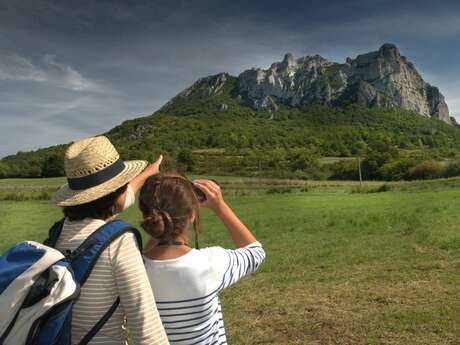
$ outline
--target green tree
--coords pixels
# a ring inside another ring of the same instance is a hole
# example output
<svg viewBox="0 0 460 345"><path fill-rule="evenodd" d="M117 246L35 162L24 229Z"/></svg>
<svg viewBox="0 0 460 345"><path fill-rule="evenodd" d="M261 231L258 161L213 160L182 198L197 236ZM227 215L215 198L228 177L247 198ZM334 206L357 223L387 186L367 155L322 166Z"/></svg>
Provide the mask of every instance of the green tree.
<svg viewBox="0 0 460 345"><path fill-rule="evenodd" d="M196 162L191 150L183 149L178 153L177 158L177 162L185 171L189 172L193 172Z"/></svg>
<svg viewBox="0 0 460 345"><path fill-rule="evenodd" d="M60 157L56 155L51 155L45 159L42 169L42 176L45 177L56 177L63 176L64 174L64 170L63 159Z"/></svg>
<svg viewBox="0 0 460 345"><path fill-rule="evenodd" d="M323 172L319 163L317 154L313 151L308 149L300 148L292 149L288 152L287 157L289 168L292 172L301 171L307 176L311 178L317 178L321 176Z"/></svg>

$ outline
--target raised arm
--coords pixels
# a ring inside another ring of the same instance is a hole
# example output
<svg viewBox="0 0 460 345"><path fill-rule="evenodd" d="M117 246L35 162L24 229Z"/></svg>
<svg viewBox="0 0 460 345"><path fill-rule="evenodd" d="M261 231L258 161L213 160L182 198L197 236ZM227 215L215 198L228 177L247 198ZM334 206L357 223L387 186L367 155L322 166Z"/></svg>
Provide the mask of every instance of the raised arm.
<svg viewBox="0 0 460 345"><path fill-rule="evenodd" d="M145 182L147 178L154 175L158 173L163 157L161 154L158 159L153 163L148 165L144 170L144 171L129 182L129 184L133 191L137 194L137 193Z"/></svg>
<svg viewBox="0 0 460 345"><path fill-rule="evenodd" d="M253 234L251 232L243 223L232 210L228 204L224 201L220 187L215 182L208 180L195 180L194 185L204 192L206 196L206 200L201 205L202 207L206 207L212 210L217 215L227 228L233 241L238 249L249 245L257 241Z"/></svg>

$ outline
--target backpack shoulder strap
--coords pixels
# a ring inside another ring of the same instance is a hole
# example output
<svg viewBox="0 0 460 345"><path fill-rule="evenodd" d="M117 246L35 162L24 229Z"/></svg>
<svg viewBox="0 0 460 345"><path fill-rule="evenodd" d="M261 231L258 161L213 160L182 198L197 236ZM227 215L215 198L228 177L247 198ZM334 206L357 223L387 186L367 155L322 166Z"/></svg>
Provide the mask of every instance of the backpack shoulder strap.
<svg viewBox="0 0 460 345"><path fill-rule="evenodd" d="M81 286L83 286L100 255L108 246L113 241L125 233L132 232L135 236L140 250L142 250L142 239L138 230L128 223L121 220L114 220L104 225L94 232L70 255L69 259L71 263L75 278Z"/></svg>
<svg viewBox="0 0 460 345"><path fill-rule="evenodd" d="M116 300L105 314L81 340L78 344L79 345L87 345L91 340L100 330L113 314L119 305L120 303L120 299L119 296Z"/></svg>
<svg viewBox="0 0 460 345"><path fill-rule="evenodd" d="M55 247L62 230L65 219L66 218L62 218L62 219L58 221L50 228L48 233L48 237L44 242L43 244L53 248Z"/></svg>

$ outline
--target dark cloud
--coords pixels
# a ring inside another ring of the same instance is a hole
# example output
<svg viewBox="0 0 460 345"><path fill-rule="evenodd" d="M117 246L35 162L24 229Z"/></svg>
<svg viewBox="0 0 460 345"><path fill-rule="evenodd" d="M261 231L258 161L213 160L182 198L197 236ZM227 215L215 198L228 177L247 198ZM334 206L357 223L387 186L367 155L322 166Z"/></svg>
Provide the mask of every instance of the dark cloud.
<svg viewBox="0 0 460 345"><path fill-rule="evenodd" d="M331 1L323 2L297 1L174 1L125 1L103 0L94 1L42 0L28 1L0 0L0 156L15 152L65 142L105 131L126 119L151 113L198 78L224 71L237 75L248 67L265 67L278 60L288 51L297 55L320 54L333 61L342 61L349 56L376 49L384 42L395 42L404 54L414 63L427 81L439 86L454 114L460 113L460 83L450 77L460 73L458 38L460 34L460 3L451 1L439 2L417 1L417 6L412 2L388 1Z"/></svg>

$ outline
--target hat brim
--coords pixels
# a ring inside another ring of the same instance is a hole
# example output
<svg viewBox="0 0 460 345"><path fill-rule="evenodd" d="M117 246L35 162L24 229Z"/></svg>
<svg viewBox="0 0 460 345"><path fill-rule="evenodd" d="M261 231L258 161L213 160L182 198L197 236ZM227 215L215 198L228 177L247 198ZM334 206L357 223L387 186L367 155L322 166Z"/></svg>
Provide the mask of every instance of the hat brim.
<svg viewBox="0 0 460 345"><path fill-rule="evenodd" d="M135 161L124 161L125 169L117 175L111 179L101 184L94 187L82 190L73 190L66 184L61 187L54 195L50 201L59 206L72 206L84 204L98 199L111 193L126 184L143 171L149 162L138 160Z"/></svg>

